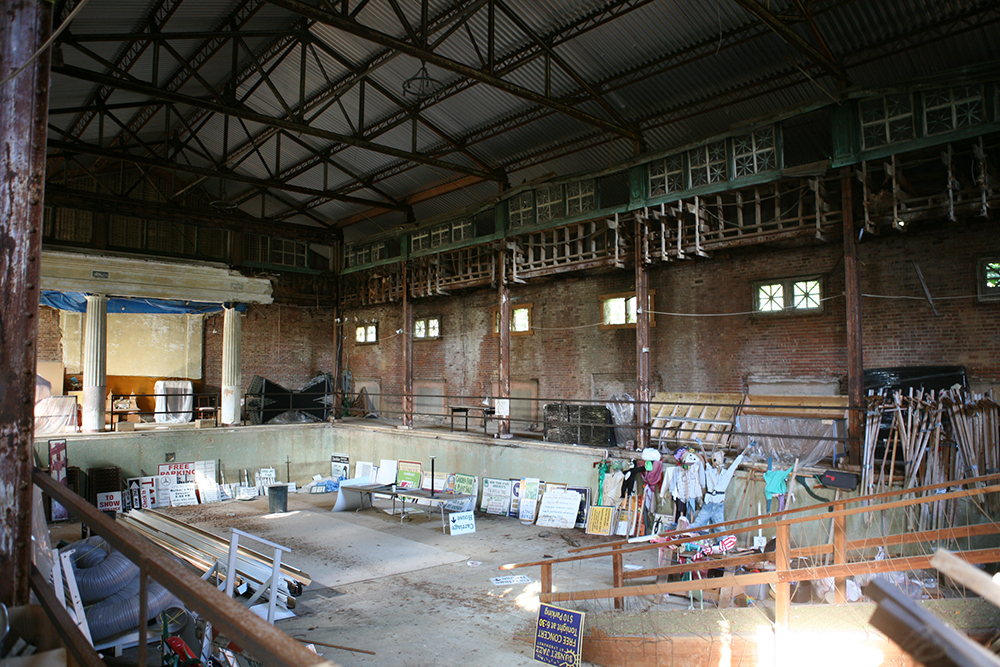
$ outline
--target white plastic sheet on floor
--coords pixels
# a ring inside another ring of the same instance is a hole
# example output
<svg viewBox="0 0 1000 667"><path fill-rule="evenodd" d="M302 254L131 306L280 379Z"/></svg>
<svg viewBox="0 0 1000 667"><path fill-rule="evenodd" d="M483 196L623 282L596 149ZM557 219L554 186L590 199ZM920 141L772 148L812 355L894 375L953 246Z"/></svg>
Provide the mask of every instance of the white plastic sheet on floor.
<svg viewBox="0 0 1000 667"><path fill-rule="evenodd" d="M156 382L154 386L156 412L154 420L158 423L184 423L192 421L193 409L193 387L190 381L162 380Z"/></svg>

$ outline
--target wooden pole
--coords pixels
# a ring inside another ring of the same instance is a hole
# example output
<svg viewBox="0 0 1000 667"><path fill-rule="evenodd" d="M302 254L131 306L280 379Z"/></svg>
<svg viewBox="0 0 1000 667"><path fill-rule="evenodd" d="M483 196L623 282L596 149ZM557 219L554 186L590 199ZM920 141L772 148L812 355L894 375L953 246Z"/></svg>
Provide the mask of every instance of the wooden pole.
<svg viewBox="0 0 1000 667"><path fill-rule="evenodd" d="M848 457L851 464L859 464L861 460L861 450L860 445L862 436L864 400L863 375L862 313L860 279L860 263L858 257L857 239L853 216L853 175L850 167L844 167L841 174L844 257L847 347L847 385L849 402L848 419Z"/></svg>
<svg viewBox="0 0 1000 667"><path fill-rule="evenodd" d="M402 284L401 288L402 294L401 308L402 330L402 363L403 367L402 426L406 428L412 428L413 424L414 401L413 396L413 346L412 333L413 327L412 306L408 297L408 278L407 263L402 261Z"/></svg>
<svg viewBox="0 0 1000 667"><path fill-rule="evenodd" d="M637 305L636 338L636 362L637 384L636 409L635 413L637 429L636 449L640 451L650 445L650 402L651 398L650 381L650 332L649 303L649 277L643 251L643 243L646 227L639 215L635 215L635 232L633 240L635 247L636 301Z"/></svg>
<svg viewBox="0 0 1000 667"><path fill-rule="evenodd" d="M782 630L787 630L789 626L790 614L790 584L787 580L783 581L779 580L775 585L775 621L776 627ZM775 554L775 573L789 572L790 568L790 524L777 524Z"/></svg>
<svg viewBox="0 0 1000 667"><path fill-rule="evenodd" d="M506 261L505 251L500 249L497 256L498 268L497 273L499 285L498 289L499 313L498 335L499 339L498 383L499 386L498 399L509 399L510 393L511 327L511 310L510 292L506 278ZM510 438L510 423L509 418L499 418L497 422L498 426L498 438Z"/></svg>

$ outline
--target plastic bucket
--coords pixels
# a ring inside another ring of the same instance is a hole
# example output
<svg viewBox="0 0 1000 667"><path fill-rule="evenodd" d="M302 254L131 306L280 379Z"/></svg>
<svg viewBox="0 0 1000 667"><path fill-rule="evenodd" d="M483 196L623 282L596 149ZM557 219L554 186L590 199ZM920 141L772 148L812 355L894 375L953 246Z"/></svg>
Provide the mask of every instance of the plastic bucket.
<svg viewBox="0 0 1000 667"><path fill-rule="evenodd" d="M269 510L270 513L282 513L287 512L287 501L288 487L285 485L273 485L267 487L268 494Z"/></svg>

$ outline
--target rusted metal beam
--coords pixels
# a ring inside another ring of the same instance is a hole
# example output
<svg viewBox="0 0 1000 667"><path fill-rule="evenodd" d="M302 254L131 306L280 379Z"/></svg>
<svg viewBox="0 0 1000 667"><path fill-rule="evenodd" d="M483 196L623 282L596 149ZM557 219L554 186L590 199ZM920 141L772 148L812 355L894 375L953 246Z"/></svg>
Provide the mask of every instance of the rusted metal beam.
<svg viewBox="0 0 1000 667"><path fill-rule="evenodd" d="M517 97L552 108L570 117L603 130L635 140L641 138L637 132L589 114L523 87L431 51L381 32L339 15L297 0L271 0L271 3L316 21L382 46L396 50L472 80L480 82Z"/></svg>
<svg viewBox="0 0 1000 667"><path fill-rule="evenodd" d="M51 31L51 4L42 0L26 0L5 4L0 27L0 129L0 286L0 400L0 572L0 602L10 606L28 603L31 560L31 538L33 437L39 296L39 277L45 177L45 146L49 84L49 49L39 52Z"/></svg>
<svg viewBox="0 0 1000 667"><path fill-rule="evenodd" d="M510 291L507 281L507 251L502 248L497 253L498 298L499 304L498 338L499 342L498 367L498 399L510 399L511 326L511 310ZM499 437L510 437L510 419L501 418L497 420Z"/></svg>
<svg viewBox="0 0 1000 667"><path fill-rule="evenodd" d="M863 381L864 368L862 332L862 309L860 279L860 265L853 214L853 178L850 168L844 168L841 173L845 289L847 384L849 404L848 419L848 459L851 464L861 464L861 445L863 433L865 403Z"/></svg>
<svg viewBox="0 0 1000 667"><path fill-rule="evenodd" d="M649 304L649 276L643 251L643 240L646 233L646 226L641 216L634 215L634 253L637 313L636 332L636 372L637 376L636 419L637 433L636 448L641 450L649 446L650 438L650 380L651 364Z"/></svg>
<svg viewBox="0 0 1000 667"><path fill-rule="evenodd" d="M780 39L799 51L816 64L839 81L847 83L847 75L843 68L837 60L809 43L780 17L756 0L732 0L738 5L770 27Z"/></svg>
<svg viewBox="0 0 1000 667"><path fill-rule="evenodd" d="M162 89L145 82L132 81L72 66L65 65L52 70L63 75L98 84L112 86L156 99L182 104L273 127L350 145L358 148L447 170L479 176L492 180L499 180L498 175L480 170L378 144L370 141L317 128L301 123L265 115L252 111L248 107L225 104Z"/></svg>
<svg viewBox="0 0 1000 667"><path fill-rule="evenodd" d="M172 204L138 200L95 192L87 192L71 189L50 182L46 187L45 204L51 206L90 211L139 218L200 225L226 229L238 233L246 232L269 235L274 234L290 239L309 241L324 244L331 244L335 241L330 229L321 227L309 227L284 223L267 218L255 218L241 212L225 213Z"/></svg>
<svg viewBox="0 0 1000 667"><path fill-rule="evenodd" d="M402 298L401 309L402 331L402 364L403 368L402 389L402 425L407 428L412 428L414 407L413 386L413 321L412 304L409 298L409 288L408 281L409 275L407 262L403 261L401 270L402 280Z"/></svg>
<svg viewBox="0 0 1000 667"><path fill-rule="evenodd" d="M200 167L134 153L102 148L91 144L67 142L58 140L48 140L48 146L69 154L82 153L145 166L162 168L168 170L245 183L258 187L270 188L314 196L329 197L335 200L366 206L376 206L393 210L405 211L410 210L404 205L377 201L279 182L272 179L260 179L230 171L220 171L207 167Z"/></svg>

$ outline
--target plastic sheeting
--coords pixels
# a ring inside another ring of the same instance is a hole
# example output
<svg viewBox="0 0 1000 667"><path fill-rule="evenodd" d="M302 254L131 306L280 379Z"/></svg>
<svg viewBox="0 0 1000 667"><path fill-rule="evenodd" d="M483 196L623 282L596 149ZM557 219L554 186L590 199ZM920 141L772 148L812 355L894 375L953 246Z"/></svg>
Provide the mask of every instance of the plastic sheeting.
<svg viewBox="0 0 1000 667"><path fill-rule="evenodd" d="M626 447L630 441L634 445L637 438L635 424L635 413L634 400L629 394L614 394L606 405L611 414L615 426L614 431L617 447Z"/></svg>
<svg viewBox="0 0 1000 667"><path fill-rule="evenodd" d="M193 409L193 387L191 382L186 380L181 381L161 380L156 382L154 386L156 415L154 420L158 423L185 423L192 421Z"/></svg>
<svg viewBox="0 0 1000 667"><path fill-rule="evenodd" d="M743 415L738 418L734 439L742 448L747 446L752 439L761 446L764 459L772 456L776 467L790 467L798 458L799 466L813 466L821 460L833 456L838 438L844 435L844 420L789 418L759 415ZM748 455L748 459L753 459L753 455Z"/></svg>
<svg viewBox="0 0 1000 667"><path fill-rule="evenodd" d="M75 396L51 396L51 382L36 374L36 388L34 412L34 436L44 436L67 432L76 432L78 423L77 412L77 402Z"/></svg>
<svg viewBox="0 0 1000 667"><path fill-rule="evenodd" d="M108 299L107 313L178 314L208 314L222 312L224 304L147 298L130 298L112 297ZM82 293L43 290L40 300L40 305L48 306L56 309L80 313L86 312L86 295ZM242 312L246 311L246 304L226 304Z"/></svg>

